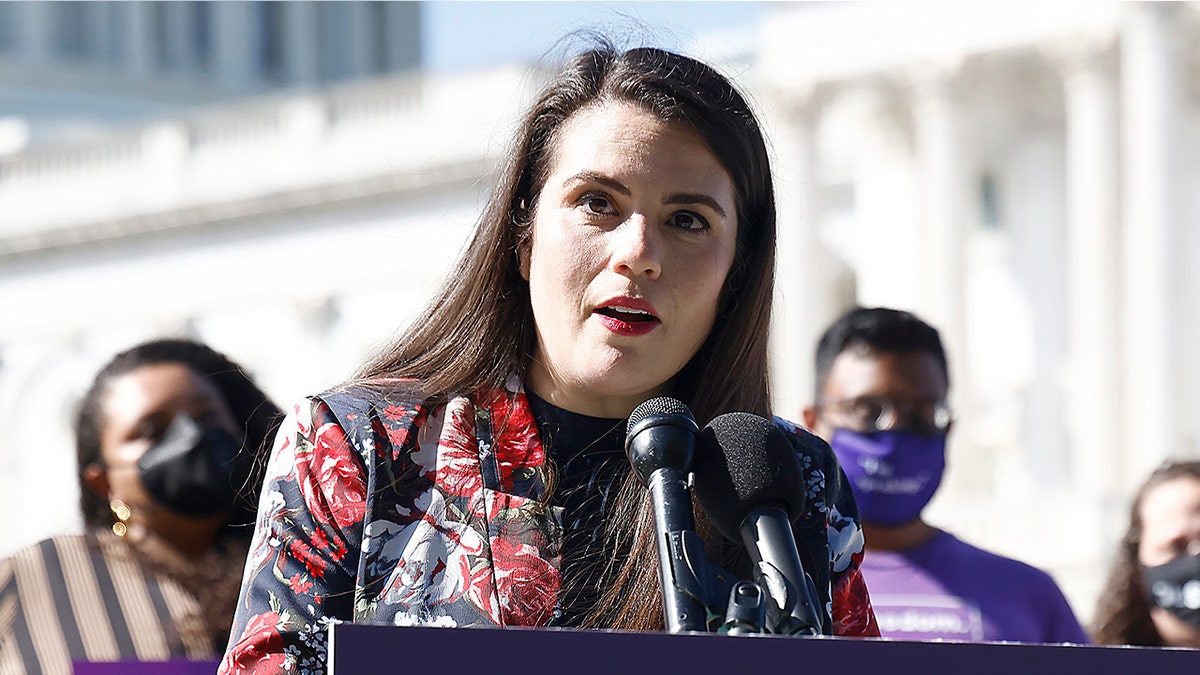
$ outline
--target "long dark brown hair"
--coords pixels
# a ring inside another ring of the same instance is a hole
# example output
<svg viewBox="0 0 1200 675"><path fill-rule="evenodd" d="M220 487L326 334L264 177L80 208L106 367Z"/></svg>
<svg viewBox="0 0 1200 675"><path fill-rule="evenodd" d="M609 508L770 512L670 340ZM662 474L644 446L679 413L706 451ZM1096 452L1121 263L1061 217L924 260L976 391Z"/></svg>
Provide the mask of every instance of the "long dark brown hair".
<svg viewBox="0 0 1200 675"><path fill-rule="evenodd" d="M74 426L80 489L80 508L86 526L110 528L115 519L106 499L92 491L84 478L84 471L91 464L102 463L101 438L105 423L104 410L105 397L114 380L144 366L166 363L177 363L185 366L214 385L229 407L243 434L242 474L238 478L242 486L225 531L226 535L249 539L252 534L258 499L270 445L281 419L281 412L239 366L223 354L206 345L186 339L159 339L137 345L116 355L99 371L77 408Z"/></svg>
<svg viewBox="0 0 1200 675"><path fill-rule="evenodd" d="M700 61L657 48L639 48L621 52L607 43L574 57L544 89L522 121L495 190L461 259L422 316L359 373L357 383L411 377L434 401L502 385L511 374L526 375L536 339L528 285L519 272L518 251L529 242L534 207L549 171L561 127L570 117L586 107L612 102L634 103L665 121L685 123L700 133L733 180L737 201L737 238L735 258L722 290L714 328L700 349L673 380L671 394L689 406L701 426L720 413L737 410L769 415L768 334L774 279L776 213L768 152L758 124L746 101L728 79ZM646 610L660 605L652 514L647 493L630 471L606 520L607 545L612 549L604 569L580 582L600 591L600 600L584 625L632 629L659 629L664 625L660 613Z"/></svg>
<svg viewBox="0 0 1200 675"><path fill-rule="evenodd" d="M1153 623L1146 589L1139 563L1138 551L1143 529L1140 514L1145 497L1160 485L1181 478L1200 479L1200 461L1168 462L1152 473L1136 494L1130 508L1128 526L1118 546L1117 554L1098 602L1093 625L1093 638L1097 644L1164 646L1164 640Z"/></svg>

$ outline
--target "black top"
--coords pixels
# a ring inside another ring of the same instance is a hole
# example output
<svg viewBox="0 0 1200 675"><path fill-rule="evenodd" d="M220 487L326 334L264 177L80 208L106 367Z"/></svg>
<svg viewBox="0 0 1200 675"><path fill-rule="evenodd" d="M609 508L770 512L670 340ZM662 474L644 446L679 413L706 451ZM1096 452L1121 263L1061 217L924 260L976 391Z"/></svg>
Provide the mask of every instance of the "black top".
<svg viewBox="0 0 1200 675"><path fill-rule="evenodd" d="M552 625L575 626L600 594L583 582L592 566L604 563L603 521L609 500L616 497L629 466L624 449L627 420L591 417L556 407L538 397L527 389L526 393L548 457L552 458L556 469L556 484L549 503L563 508L564 539L562 572L564 582Z"/></svg>

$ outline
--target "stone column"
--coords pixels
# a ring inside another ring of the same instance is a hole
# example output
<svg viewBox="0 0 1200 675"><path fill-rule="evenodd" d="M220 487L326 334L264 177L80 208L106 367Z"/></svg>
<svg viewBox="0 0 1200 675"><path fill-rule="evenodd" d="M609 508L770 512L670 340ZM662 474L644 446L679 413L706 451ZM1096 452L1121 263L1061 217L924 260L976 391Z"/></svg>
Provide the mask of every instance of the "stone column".
<svg viewBox="0 0 1200 675"><path fill-rule="evenodd" d="M777 150L773 168L777 189L777 233L776 286L772 333L772 386L777 415L799 421L802 406L813 401L813 350L820 333L831 318L827 300L833 291L825 273L828 253L819 241L821 218L815 137L825 96L811 89L800 92L788 92L769 122L773 127L769 132Z"/></svg>
<svg viewBox="0 0 1200 675"><path fill-rule="evenodd" d="M1074 484L1088 496L1110 495L1116 488L1123 431L1119 364L1121 360L1120 317L1121 266L1119 256L1119 175L1117 105L1111 37L1105 41L1080 39L1060 46L1055 52L1064 83L1066 154L1068 342L1067 426L1070 437Z"/></svg>
<svg viewBox="0 0 1200 675"><path fill-rule="evenodd" d="M194 26L192 7L184 2L164 2L161 7L161 14L163 18L163 24L160 28L163 32L162 38L165 49L166 65L169 70L189 74L196 71L198 62L193 46L192 33Z"/></svg>
<svg viewBox="0 0 1200 675"><path fill-rule="evenodd" d="M223 88L236 92L249 91L258 85L261 79L261 67L254 57L254 48L261 44L262 37L259 33L259 18L254 2L217 2L212 4L213 16L213 74Z"/></svg>
<svg viewBox="0 0 1200 675"><path fill-rule="evenodd" d="M374 54L381 46L377 44L380 33L373 24L374 16L372 10L371 3L358 1L344 3L344 7L348 15L347 30L344 43L340 48L347 50L349 58L349 75L354 78L369 75L375 71Z"/></svg>
<svg viewBox="0 0 1200 675"><path fill-rule="evenodd" d="M976 220L970 210L974 174L969 157L965 154L958 87L956 79L960 63L941 63L913 71L913 121L917 159L920 174L925 257L912 267L915 273L923 274L923 304L915 309L940 331L949 357L954 396L960 401L970 390L965 364L967 357L964 284L965 280L964 248L967 232Z"/></svg>
<svg viewBox="0 0 1200 675"><path fill-rule="evenodd" d="M95 23L91 28L93 35L94 54L108 66L119 64L121 60L121 43L118 31L120 26L118 8L111 2L101 1L92 3L90 7L92 11L91 20Z"/></svg>
<svg viewBox="0 0 1200 675"><path fill-rule="evenodd" d="M284 75L287 82L294 85L313 85L319 80L319 51L317 24L317 4L313 2L288 2L282 8L284 15Z"/></svg>
<svg viewBox="0 0 1200 675"><path fill-rule="evenodd" d="M117 5L124 10L124 32L121 39L124 45L123 59L125 71L133 77L147 78L153 76L158 69L156 64L153 41L153 27L150 3L141 0Z"/></svg>
<svg viewBox="0 0 1200 675"><path fill-rule="evenodd" d="M1173 253L1178 241L1178 213L1173 182L1177 174L1176 148L1181 136L1180 92L1186 91L1181 68L1178 36L1174 29L1178 8L1166 3L1132 3L1126 6L1121 25L1122 133L1124 207L1125 331L1125 431L1125 467L1113 467L1131 489L1165 458L1179 451L1178 390L1173 372L1178 365L1174 312L1183 305L1175 300L1177 262Z"/></svg>
<svg viewBox="0 0 1200 675"><path fill-rule="evenodd" d="M396 3L389 2L384 4L385 19L384 50L387 69L391 71L411 69L420 66L422 42L421 38L422 14L425 10L421 3L400 2Z"/></svg>
<svg viewBox="0 0 1200 675"><path fill-rule="evenodd" d="M53 58L53 21L55 8L50 2L25 2L13 3L14 13L14 24L19 27L16 33L20 42L17 53L19 58L26 61L43 62Z"/></svg>

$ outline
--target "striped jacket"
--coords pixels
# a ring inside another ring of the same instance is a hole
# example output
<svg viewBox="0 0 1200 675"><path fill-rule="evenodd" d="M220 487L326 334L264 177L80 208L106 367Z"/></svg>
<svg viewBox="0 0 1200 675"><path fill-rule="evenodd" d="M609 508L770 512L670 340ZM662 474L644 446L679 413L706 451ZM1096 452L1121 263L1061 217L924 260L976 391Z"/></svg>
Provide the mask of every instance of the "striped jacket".
<svg viewBox="0 0 1200 675"><path fill-rule="evenodd" d="M0 674L71 674L73 661L119 661L216 660L221 646L218 627L209 627L201 601L173 576L157 566L150 566L126 542L105 529L82 534L54 537L27 548L0 563Z"/></svg>

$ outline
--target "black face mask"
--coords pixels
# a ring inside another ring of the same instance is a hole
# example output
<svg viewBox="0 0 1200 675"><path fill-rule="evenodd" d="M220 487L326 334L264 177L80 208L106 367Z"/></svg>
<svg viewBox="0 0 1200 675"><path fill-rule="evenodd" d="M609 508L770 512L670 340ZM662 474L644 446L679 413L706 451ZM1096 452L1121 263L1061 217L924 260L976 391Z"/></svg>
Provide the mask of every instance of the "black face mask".
<svg viewBox="0 0 1200 675"><path fill-rule="evenodd" d="M1200 555L1183 555L1167 563L1152 567L1141 567L1151 603L1168 611L1190 625L1200 627Z"/></svg>
<svg viewBox="0 0 1200 675"><path fill-rule="evenodd" d="M181 515L195 517L209 517L228 511L233 505L240 485L239 454L241 443L230 433L221 429L202 427L187 414L179 413L168 427L161 440L146 451L138 461L141 480L148 493L163 505Z"/></svg>

